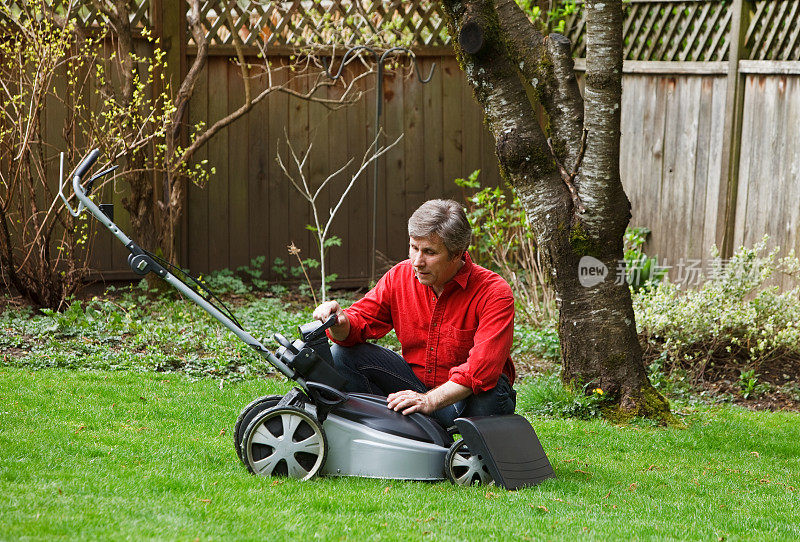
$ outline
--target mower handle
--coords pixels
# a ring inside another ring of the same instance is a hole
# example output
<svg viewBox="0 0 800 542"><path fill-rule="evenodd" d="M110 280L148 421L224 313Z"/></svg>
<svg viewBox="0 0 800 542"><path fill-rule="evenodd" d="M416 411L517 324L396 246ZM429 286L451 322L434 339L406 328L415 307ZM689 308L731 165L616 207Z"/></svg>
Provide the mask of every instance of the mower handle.
<svg viewBox="0 0 800 542"><path fill-rule="evenodd" d="M79 178L82 178L95 162L100 154L100 149L93 149L76 168L74 175Z"/></svg>

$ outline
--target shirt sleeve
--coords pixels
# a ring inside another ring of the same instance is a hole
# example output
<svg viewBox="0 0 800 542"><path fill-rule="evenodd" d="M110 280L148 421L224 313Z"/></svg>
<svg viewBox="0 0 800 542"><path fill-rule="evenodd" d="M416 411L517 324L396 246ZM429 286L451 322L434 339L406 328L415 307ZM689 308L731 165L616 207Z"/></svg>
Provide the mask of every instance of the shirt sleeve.
<svg viewBox="0 0 800 542"><path fill-rule="evenodd" d="M329 338L335 343L345 347L365 342L370 339L377 339L386 335L393 327L391 312L391 285L394 268L383 276L372 290L344 311L350 322L350 331L347 337L341 341L334 339L328 331Z"/></svg>
<svg viewBox="0 0 800 542"><path fill-rule="evenodd" d="M514 313L515 309L513 296L509 295L495 296L488 300L479 317L479 324L475 334L473 346L470 350L466 362L450 369L449 374L449 380L461 385L472 389L475 394L490 390L495 387L506 362L510 357L510 351L513 340Z"/></svg>

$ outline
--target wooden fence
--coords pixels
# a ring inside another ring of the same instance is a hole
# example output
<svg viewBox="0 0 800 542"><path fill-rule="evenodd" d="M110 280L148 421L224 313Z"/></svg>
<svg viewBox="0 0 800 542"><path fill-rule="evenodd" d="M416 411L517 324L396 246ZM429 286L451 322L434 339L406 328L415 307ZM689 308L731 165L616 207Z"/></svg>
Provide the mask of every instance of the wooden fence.
<svg viewBox="0 0 800 542"><path fill-rule="evenodd" d="M191 268L201 270L244 265L255 255L265 255L270 263L276 258L287 260L287 245L294 241L303 251L303 256L314 256L316 249L306 225L312 222L309 205L294 189L275 161L278 151L288 164L286 135L298 151L314 145L306 172L315 186L351 158L359 162L375 136L375 81L372 75L360 84L365 96L355 105L335 111L282 94L275 94L208 144L201 155L217 168L217 173L206 188L191 187L184 240L185 260ZM483 178L496 184L499 177L492 138L482 124L482 114L452 55L418 57L421 71L426 74L436 64L433 79L424 85L404 68L385 73L382 124L388 142L403 134L403 140L379 162L377 249L392 260L402 259L407 252L406 219L425 200L438 197L463 197L453 180L481 168ZM370 262L372 195L372 167L357 182L334 222L333 232L345 241L342 247L333 247L330 252L331 269L347 283L362 283L369 274ZM205 120L213 122L238 106L243 93L240 72L225 56L212 56L190 108L190 122ZM346 185L350 175L343 176L334 183L319 209L325 214ZM303 91L305 83L298 81L293 88ZM363 70L362 66L348 76Z"/></svg>
<svg viewBox="0 0 800 542"><path fill-rule="evenodd" d="M800 0L634 0L627 4L621 168L623 182L633 204L633 223L654 230L648 249L672 266L706 258L713 243L727 256L739 244L752 245L768 233L772 244L800 252L800 182ZM406 252L405 221L417 204L431 197L462 197L451 181L480 167L484 183L499 184L493 142L448 45L438 2L374 2L324 1L262 2L238 0L228 16L221 6L232 4L210 0L203 3L202 12L211 45L211 57L190 107L189 120L212 122L240 104L243 86L230 57L234 32L244 40L255 63L258 43L267 43L267 51L278 62L292 39L308 46L328 46L337 36L330 25L344 24L352 29L345 37L348 43L365 42L382 46L413 41L424 74L436 62L432 83L423 85L400 70L386 74L383 126L390 140L404 132L404 141L380 162L378 198L378 249L390 259L401 259ZM360 158L374 136L374 75L361 86L366 95L357 105L334 112L281 94L270 98L214 139L201 153L218 172L206 188L191 188L181 235L181 262L198 271L245 265L252 256L287 259L285 246L294 240L308 257L314 254L313 241L304 226L310 222L308 207L283 176L274 160L286 130L295 147L315 145L308 171L315 183L353 157ZM368 275L371 204L371 173L361 178L335 223L334 232L345 240L344 246L331 248L331 270L342 278L339 284L363 284ZM165 0L141 0L156 32L172 45L167 52L176 77L184 73L194 51L190 41L169 37L186 35L181 11ZM584 70L585 30L580 2L565 31L575 45L577 73ZM107 277L124 276L124 258L113 255L96 262ZM394 21L394 33L373 32L385 20ZM343 187L340 180L327 198ZM114 245L106 238L97 247Z"/></svg>

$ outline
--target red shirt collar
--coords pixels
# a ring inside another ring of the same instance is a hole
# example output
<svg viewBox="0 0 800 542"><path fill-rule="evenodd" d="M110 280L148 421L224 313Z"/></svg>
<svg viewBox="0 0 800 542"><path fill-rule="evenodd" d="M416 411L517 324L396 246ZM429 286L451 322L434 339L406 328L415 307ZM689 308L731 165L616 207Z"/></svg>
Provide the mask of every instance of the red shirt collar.
<svg viewBox="0 0 800 542"><path fill-rule="evenodd" d="M471 272L474 266L474 264L471 258L466 251L464 254L464 264L459 270L456 274L451 280L458 284L462 289L466 289Z"/></svg>

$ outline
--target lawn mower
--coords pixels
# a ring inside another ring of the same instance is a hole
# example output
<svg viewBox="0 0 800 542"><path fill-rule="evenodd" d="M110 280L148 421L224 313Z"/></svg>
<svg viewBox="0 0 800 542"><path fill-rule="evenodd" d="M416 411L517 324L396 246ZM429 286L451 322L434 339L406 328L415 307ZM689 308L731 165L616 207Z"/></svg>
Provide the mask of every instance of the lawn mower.
<svg viewBox="0 0 800 542"><path fill-rule="evenodd" d="M433 481L448 479L455 484L493 483L508 489L530 486L554 476L554 471L530 423L519 415L460 418L455 420L455 427L445 429L434 418L418 413L404 415L387 408L386 396L343 392L345 381L334 367L326 331L336 320L335 314L325 322L315 321L299 326L299 338L292 342L278 332L272 337L280 346L274 354L244 329L233 313L198 280L136 244L113 221L113 208L109 205L96 205L89 196L95 182L116 168L109 168L94 175L83 186L82 179L100 155L98 150L92 150L77 167L71 180L78 205L74 210L63 193L63 182L59 193L69 211L77 217L85 208L127 247L129 267L138 275L156 274L186 297L196 303L297 385L288 394L259 397L244 408L235 423L234 444L237 456L250 472L257 475L282 476L305 480L321 475Z"/></svg>

